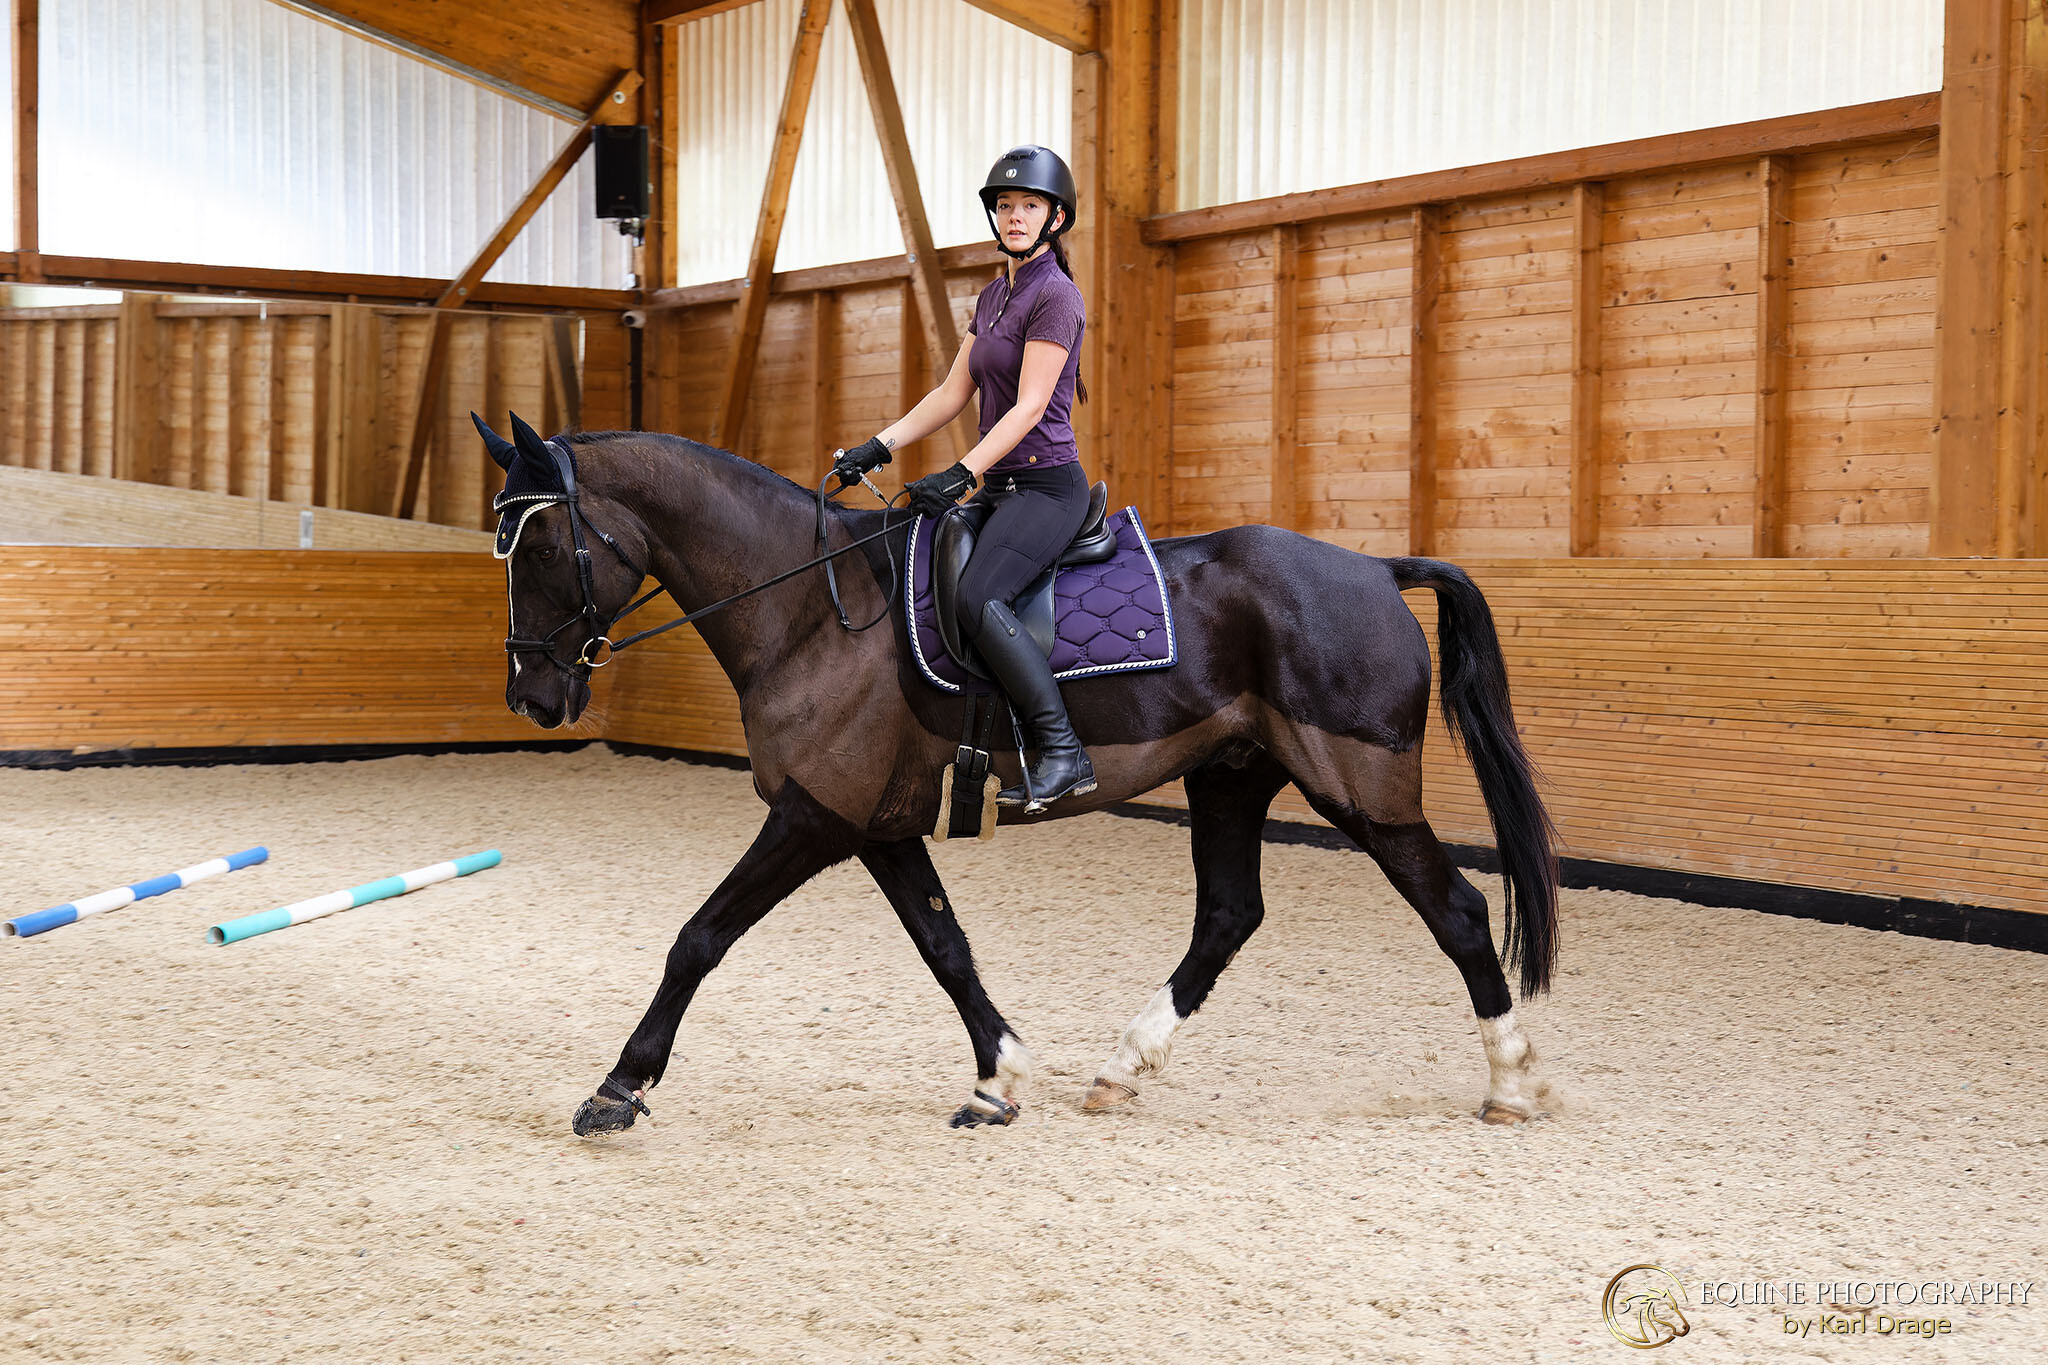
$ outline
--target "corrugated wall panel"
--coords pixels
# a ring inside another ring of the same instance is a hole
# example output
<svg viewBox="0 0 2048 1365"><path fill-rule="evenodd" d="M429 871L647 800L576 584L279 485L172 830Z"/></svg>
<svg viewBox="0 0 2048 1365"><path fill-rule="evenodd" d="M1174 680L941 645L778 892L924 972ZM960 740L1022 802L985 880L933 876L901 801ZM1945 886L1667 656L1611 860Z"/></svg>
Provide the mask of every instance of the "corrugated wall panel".
<svg viewBox="0 0 2048 1365"><path fill-rule="evenodd" d="M417 60L263 0L67 0L42 9L42 245L48 253L444 277L466 264L568 136L570 124ZM591 216L591 171L586 157L487 277L506 282L613 287L623 284L628 265L622 237Z"/></svg>
<svg viewBox="0 0 2048 1365"><path fill-rule="evenodd" d="M1942 0L1691 0L1679 5L1634 0L1183 0L1180 87L1180 208L1194 208L1740 122L1935 90L1941 86Z"/></svg>
<svg viewBox="0 0 2048 1365"><path fill-rule="evenodd" d="M0 38L0 249L11 249L15 246L13 214L14 198L12 52L12 26L8 25L6 36Z"/></svg>
<svg viewBox="0 0 2048 1365"><path fill-rule="evenodd" d="M877 8L935 241L942 246L982 240L989 232L975 193L989 165L1007 147L1033 141L1067 155L1071 139L1071 55L958 0L878 0ZM799 12L799 0L766 0L676 29L680 78L672 139L678 150L678 280L685 285L742 275L765 181L769 151ZM836 6L827 31L776 265L785 270L900 253L904 249L866 94L843 14Z"/></svg>

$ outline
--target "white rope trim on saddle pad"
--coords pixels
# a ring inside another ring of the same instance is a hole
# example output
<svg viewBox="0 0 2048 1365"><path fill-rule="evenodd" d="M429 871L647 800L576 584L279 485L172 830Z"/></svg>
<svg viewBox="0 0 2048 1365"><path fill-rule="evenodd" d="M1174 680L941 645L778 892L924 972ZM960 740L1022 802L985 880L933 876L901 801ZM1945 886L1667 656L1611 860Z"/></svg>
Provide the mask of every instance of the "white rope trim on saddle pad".
<svg viewBox="0 0 2048 1365"><path fill-rule="evenodd" d="M1056 681L1120 672L1167 668L1177 663L1177 642L1170 600L1162 569L1134 504L1122 509L1136 533L1152 572L1161 600L1161 615L1168 642L1168 653L1164 659L1141 659L1112 664L1072 668L1055 674ZM925 516L920 512L911 522L906 561L904 594L909 637L914 659L920 671L930 683L949 693L962 694L963 687L940 678L923 652L918 629L915 591L918 533ZM1056 580L1054 591L1054 611L1057 624L1059 591Z"/></svg>
<svg viewBox="0 0 2048 1365"><path fill-rule="evenodd" d="M914 658L921 673L933 684L950 693L960 694L963 688L937 677L923 654L917 626L916 596L915 591L918 537L925 515L920 512L913 519L907 541L907 548L904 590L910 642ZM933 593L936 600L936 584Z"/></svg>
<svg viewBox="0 0 2048 1365"><path fill-rule="evenodd" d="M1128 661L1124 663L1071 669L1055 676L1060 680L1124 671L1167 667L1177 663L1177 638L1175 634L1170 596L1165 585L1163 571L1134 504L1123 509L1137 535L1150 567L1160 596L1162 617L1168 640L1168 654L1164 659ZM1055 586L1055 618L1057 622L1057 580Z"/></svg>

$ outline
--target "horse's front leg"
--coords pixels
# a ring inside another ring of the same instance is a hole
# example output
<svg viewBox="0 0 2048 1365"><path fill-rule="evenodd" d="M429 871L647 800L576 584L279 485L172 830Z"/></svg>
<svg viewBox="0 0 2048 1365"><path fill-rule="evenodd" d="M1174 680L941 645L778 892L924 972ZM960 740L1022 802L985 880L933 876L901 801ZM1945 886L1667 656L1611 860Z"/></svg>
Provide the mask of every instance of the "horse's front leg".
<svg viewBox="0 0 2048 1365"><path fill-rule="evenodd" d="M954 1115L950 1125L957 1128L1012 1123L1021 1109L1017 1097L1030 1072L1029 1054L989 999L979 979L966 936L951 907L921 837L886 843L871 843L861 850L860 858L890 902L934 977L953 1001L967 1028L977 1067L977 1084L967 1103Z"/></svg>
<svg viewBox="0 0 2048 1365"><path fill-rule="evenodd" d="M701 981L722 959L734 942L809 878L858 852L864 836L851 822L824 807L794 781L785 782L752 846L680 932L668 955L662 981L646 1013L625 1046L616 1066L574 1116L571 1129L578 1135L620 1131L632 1125L636 1112L648 1112L641 1097L663 1077L683 1015Z"/></svg>

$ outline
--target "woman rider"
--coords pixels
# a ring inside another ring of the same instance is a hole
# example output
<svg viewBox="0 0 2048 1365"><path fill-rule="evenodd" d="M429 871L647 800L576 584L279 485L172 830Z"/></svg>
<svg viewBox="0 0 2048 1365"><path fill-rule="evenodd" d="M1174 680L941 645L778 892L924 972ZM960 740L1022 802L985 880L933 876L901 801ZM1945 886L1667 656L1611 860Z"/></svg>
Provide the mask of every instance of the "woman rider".
<svg viewBox="0 0 2048 1365"><path fill-rule="evenodd" d="M958 415L972 394L980 394L980 441L963 460L906 486L912 507L936 516L982 480L974 500L991 508L958 588L963 632L1003 689L1040 754L1027 772L1028 785L1003 790L998 802L1035 811L1066 795L1088 793L1096 784L1091 762L1075 736L1047 660L1020 627L1011 609L1018 594L1046 570L1079 531L1088 508L1090 486L1080 467L1069 411L1078 389L1079 344L1086 324L1083 300L1059 239L1075 219L1076 191L1070 170L1057 155L1041 146L1022 146L1005 153L993 166L980 193L999 247L1010 260L978 298L973 320L946 379L900 420L837 459L848 474L885 465L894 449L932 434Z"/></svg>

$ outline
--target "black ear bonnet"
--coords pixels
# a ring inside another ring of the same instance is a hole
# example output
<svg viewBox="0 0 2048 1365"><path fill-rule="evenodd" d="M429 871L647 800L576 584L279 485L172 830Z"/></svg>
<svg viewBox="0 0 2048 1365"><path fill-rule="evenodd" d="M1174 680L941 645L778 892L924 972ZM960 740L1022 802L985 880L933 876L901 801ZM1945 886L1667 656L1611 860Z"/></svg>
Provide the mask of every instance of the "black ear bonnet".
<svg viewBox="0 0 2048 1365"><path fill-rule="evenodd" d="M502 561L513 554L528 518L545 506L574 501L577 489L573 455L563 442L544 440L515 414L512 418L516 441L504 442L472 413L472 417L492 454L508 470L505 488L493 499L493 508L499 515L493 555Z"/></svg>

